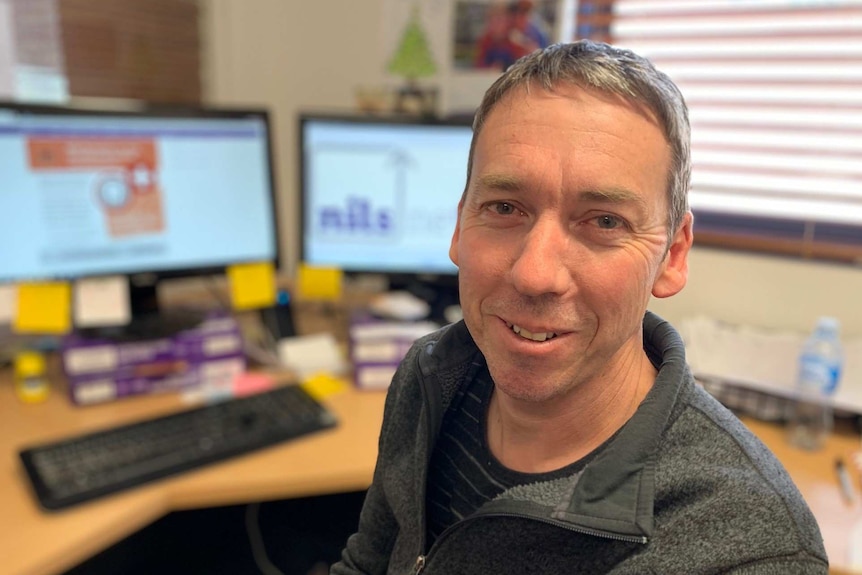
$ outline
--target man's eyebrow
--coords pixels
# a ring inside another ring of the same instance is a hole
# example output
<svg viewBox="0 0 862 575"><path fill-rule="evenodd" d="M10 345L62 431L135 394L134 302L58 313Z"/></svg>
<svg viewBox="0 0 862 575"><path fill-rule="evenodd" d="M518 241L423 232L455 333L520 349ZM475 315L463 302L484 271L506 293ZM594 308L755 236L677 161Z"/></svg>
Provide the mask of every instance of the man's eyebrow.
<svg viewBox="0 0 862 575"><path fill-rule="evenodd" d="M502 191L516 191L521 190L523 186L520 180L513 176L502 174L482 174L477 180L477 188L482 189L490 189Z"/></svg>
<svg viewBox="0 0 862 575"><path fill-rule="evenodd" d="M646 202L642 196L632 191L625 188L605 188L578 192L578 198L580 201L615 204L632 203L638 206L638 208L643 210L647 208Z"/></svg>

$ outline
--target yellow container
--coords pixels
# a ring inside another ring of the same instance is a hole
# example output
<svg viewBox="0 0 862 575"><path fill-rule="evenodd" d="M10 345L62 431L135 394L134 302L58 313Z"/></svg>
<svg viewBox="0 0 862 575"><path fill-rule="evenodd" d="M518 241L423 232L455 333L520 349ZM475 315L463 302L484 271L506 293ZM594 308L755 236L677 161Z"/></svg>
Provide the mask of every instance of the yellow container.
<svg viewBox="0 0 862 575"><path fill-rule="evenodd" d="M14 366L15 386L16 392L20 400L26 403L36 403L44 401L48 395L49 388L47 378L45 377L46 365L44 354L32 351L24 351L18 353L15 358Z"/></svg>

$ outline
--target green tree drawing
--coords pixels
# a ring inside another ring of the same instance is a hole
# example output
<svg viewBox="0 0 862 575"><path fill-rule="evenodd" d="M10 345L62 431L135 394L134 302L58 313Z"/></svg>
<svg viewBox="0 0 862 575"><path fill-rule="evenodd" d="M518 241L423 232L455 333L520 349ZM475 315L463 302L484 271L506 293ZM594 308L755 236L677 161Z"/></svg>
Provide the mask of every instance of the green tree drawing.
<svg viewBox="0 0 862 575"><path fill-rule="evenodd" d="M404 77L411 83L419 78L433 76L437 70L426 35L420 20L418 4L414 3L411 10L411 14L403 33L397 50L388 64L387 70L392 73Z"/></svg>

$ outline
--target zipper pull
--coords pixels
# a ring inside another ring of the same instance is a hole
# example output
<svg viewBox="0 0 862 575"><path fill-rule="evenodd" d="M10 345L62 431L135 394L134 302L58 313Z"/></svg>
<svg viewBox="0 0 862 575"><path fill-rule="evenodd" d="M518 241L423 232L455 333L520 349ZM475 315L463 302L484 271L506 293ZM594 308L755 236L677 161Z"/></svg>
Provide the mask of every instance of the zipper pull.
<svg viewBox="0 0 862 575"><path fill-rule="evenodd" d="M417 558L412 571L412 575L418 575L424 570L425 564L425 556L419 555Z"/></svg>

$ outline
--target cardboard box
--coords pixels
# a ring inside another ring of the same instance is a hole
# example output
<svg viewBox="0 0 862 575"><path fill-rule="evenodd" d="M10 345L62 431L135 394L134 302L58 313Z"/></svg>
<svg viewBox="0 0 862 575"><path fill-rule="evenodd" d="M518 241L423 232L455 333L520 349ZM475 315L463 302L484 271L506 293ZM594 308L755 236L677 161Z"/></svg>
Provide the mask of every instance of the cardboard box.
<svg viewBox="0 0 862 575"><path fill-rule="evenodd" d="M237 321L230 316L216 315L205 320L196 328L180 332L169 338L140 341L115 341L85 338L74 334L64 338L61 348L62 365L67 380L72 401L80 405L98 403L129 396L186 389L204 385L229 388L236 376L244 371L246 366L241 332Z"/></svg>

